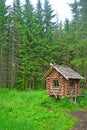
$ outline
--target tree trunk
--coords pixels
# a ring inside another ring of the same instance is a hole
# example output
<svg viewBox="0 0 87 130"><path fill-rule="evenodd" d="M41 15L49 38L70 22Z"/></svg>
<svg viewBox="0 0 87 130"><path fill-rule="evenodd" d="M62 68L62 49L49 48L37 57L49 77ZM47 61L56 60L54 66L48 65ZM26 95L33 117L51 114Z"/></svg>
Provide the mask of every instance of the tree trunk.
<svg viewBox="0 0 87 130"><path fill-rule="evenodd" d="M2 87L2 45L0 45L0 87ZM2 44L1 42L0 44Z"/></svg>
<svg viewBox="0 0 87 130"><path fill-rule="evenodd" d="M11 68L11 89L15 88L14 87L14 65L15 67L14 58L14 30L13 28L13 33L12 46L12 57L11 61L12 59Z"/></svg>
<svg viewBox="0 0 87 130"><path fill-rule="evenodd" d="M32 89L32 81L30 79L28 82L29 89Z"/></svg>

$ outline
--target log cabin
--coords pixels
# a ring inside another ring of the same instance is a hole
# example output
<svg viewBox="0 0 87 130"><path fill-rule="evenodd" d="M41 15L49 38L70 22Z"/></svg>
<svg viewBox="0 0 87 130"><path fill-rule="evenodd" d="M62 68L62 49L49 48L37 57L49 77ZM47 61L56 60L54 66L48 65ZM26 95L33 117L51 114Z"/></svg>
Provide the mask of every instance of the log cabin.
<svg viewBox="0 0 87 130"><path fill-rule="evenodd" d="M69 97L74 96L72 97L82 96L82 92L79 91L81 90L80 87L81 87L80 84L80 80L84 80L85 78L72 69L71 68L58 65L54 64L51 64L51 68L46 72L42 78L43 79L47 80L46 81L46 85L47 93L49 96L55 96L56 98L60 96L65 97Z"/></svg>

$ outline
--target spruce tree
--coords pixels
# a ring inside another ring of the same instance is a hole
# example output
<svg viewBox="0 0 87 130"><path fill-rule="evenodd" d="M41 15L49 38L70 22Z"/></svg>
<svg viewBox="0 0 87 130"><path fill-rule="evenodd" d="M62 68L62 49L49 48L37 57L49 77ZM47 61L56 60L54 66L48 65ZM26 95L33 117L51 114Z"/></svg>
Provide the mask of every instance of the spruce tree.
<svg viewBox="0 0 87 130"><path fill-rule="evenodd" d="M72 19L71 24L72 22L72 27L73 31L76 31L79 27L80 13L79 4L80 3L76 1L78 0L74 0L74 3L70 4L71 9L73 18Z"/></svg>
<svg viewBox="0 0 87 130"><path fill-rule="evenodd" d="M26 67L25 71L26 75L25 73L26 85L26 87L29 88L33 88L35 86L36 88L35 83L35 81L34 81L36 78L35 79L36 75L36 62L37 58L35 50L36 45L37 47L37 42L35 37L37 36L36 34L37 28L36 30L36 25L35 21L36 19L34 11L33 6L30 1L31 0L25 0L24 10L23 12L24 24L25 28L24 31L25 35L24 33L25 37L25 69Z"/></svg>
<svg viewBox="0 0 87 130"><path fill-rule="evenodd" d="M6 88L6 82L7 78L6 77L7 73L8 69L7 71L7 65L6 67L7 64L6 62L7 60L6 61L7 55L4 54L6 54L8 50L7 51L8 47L7 45L6 47L7 43L7 8L5 4L6 2L6 0L0 0L0 88L3 84Z"/></svg>
<svg viewBox="0 0 87 130"><path fill-rule="evenodd" d="M86 74L87 70L86 72L87 68L87 64L86 60L87 61L86 57L87 53L86 48L87 48L86 39L87 32L86 28L87 24L87 19L86 21L87 17L86 18L87 10L87 1L85 0L81 0L78 2L75 0L73 4L71 4L71 8L73 16L73 19L71 23L72 33L73 41L72 39L74 49L73 51L74 57L72 61L71 62L72 67L73 67L79 72L83 75L85 75L86 78L87 76L87 72Z"/></svg>
<svg viewBox="0 0 87 130"><path fill-rule="evenodd" d="M42 49L44 63L43 64L44 66L42 67L47 69L50 63L55 61L53 57L54 54L51 54L54 52L52 51L54 47L53 47L55 43L54 40L55 42L55 37L54 39L55 35L55 28L56 22L53 21L53 20L55 16L54 12L51 6L51 5L48 0L45 0L44 3L44 38L43 51Z"/></svg>
<svg viewBox="0 0 87 130"><path fill-rule="evenodd" d="M12 17L11 15L12 19L12 24L11 31L12 39L11 37L12 42L11 40L12 45L11 43L12 48L12 52L11 65L11 88L14 88L15 85L18 89L23 89L24 85L23 87L23 75L21 74L22 72L21 68L22 64L20 63L22 63L21 56L23 54L21 54L23 50L23 39L22 35L23 29L23 24L22 13L22 9L21 5L20 0L14 0L12 11Z"/></svg>
<svg viewBox="0 0 87 130"><path fill-rule="evenodd" d="M80 8L80 36L81 40L80 38L81 42L80 40L82 47L81 45L81 49L82 53L79 54L82 54L81 59L81 64L83 62L81 71L84 67L85 71L82 72L85 76L87 79L87 57L86 59L87 53L87 48L86 50L87 46L87 42L86 44L87 38L87 28L86 30L87 26L87 1L85 0L80 0L79 4Z"/></svg>
<svg viewBox="0 0 87 130"><path fill-rule="evenodd" d="M44 29L43 16L43 12L41 0L39 0L37 1L36 10L36 23L39 30L38 32L41 32L39 33L40 37L44 38L43 37Z"/></svg>

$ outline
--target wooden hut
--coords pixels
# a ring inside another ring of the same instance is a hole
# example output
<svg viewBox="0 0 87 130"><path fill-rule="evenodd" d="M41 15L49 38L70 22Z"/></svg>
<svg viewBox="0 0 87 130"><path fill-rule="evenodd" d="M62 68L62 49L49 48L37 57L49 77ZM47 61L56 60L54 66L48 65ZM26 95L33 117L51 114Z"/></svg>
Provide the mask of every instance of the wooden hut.
<svg viewBox="0 0 87 130"><path fill-rule="evenodd" d="M46 83L47 93L49 96L55 96L57 98L59 96L66 97L75 96L79 96L83 94L81 93L80 92L80 80L85 79L84 77L83 77L73 70L71 68L57 65L53 64L51 64L51 68L45 73L42 79L46 79Z"/></svg>

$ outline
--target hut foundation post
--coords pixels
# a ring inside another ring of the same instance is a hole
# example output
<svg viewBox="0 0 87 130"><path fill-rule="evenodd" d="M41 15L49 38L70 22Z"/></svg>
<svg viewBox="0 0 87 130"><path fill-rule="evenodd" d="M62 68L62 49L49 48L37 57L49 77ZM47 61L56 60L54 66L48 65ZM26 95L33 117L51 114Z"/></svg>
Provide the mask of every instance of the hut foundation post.
<svg viewBox="0 0 87 130"><path fill-rule="evenodd" d="M58 96L55 98L56 102L60 101L59 100L59 96Z"/></svg>

